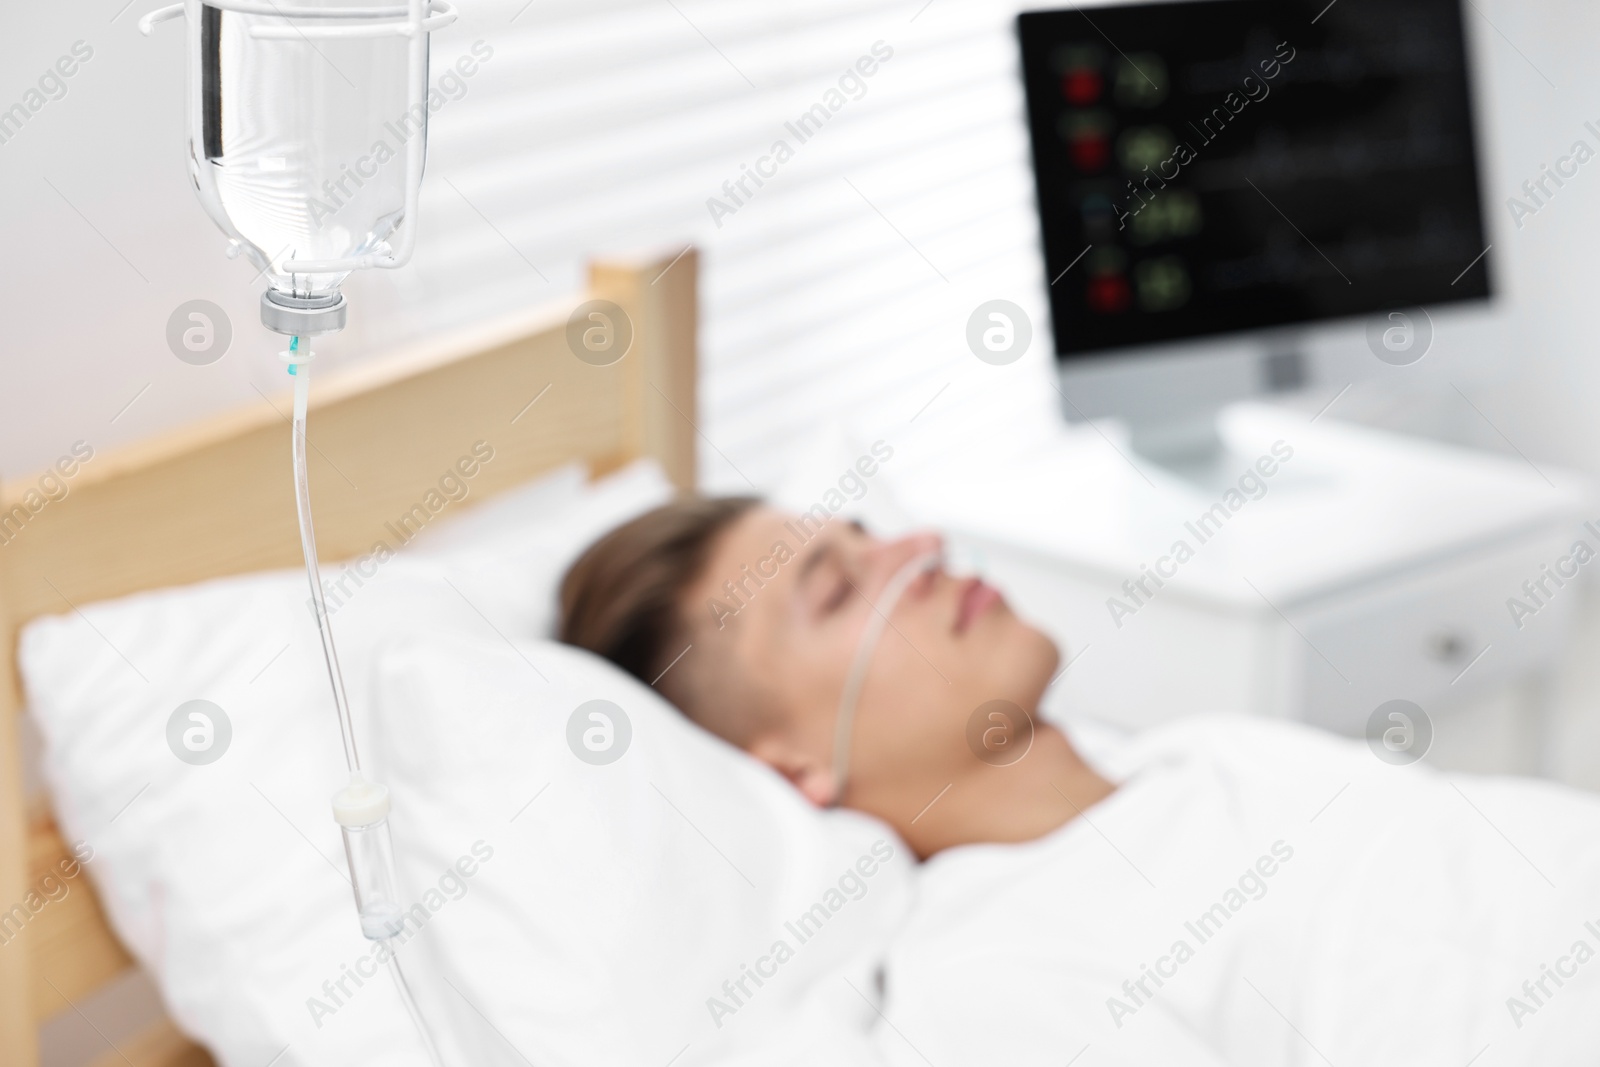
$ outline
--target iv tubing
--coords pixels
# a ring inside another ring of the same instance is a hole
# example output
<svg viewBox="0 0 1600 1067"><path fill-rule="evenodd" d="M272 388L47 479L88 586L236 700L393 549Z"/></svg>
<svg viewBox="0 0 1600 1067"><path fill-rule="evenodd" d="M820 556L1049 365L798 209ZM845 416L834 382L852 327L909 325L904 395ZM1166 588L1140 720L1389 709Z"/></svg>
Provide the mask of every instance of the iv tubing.
<svg viewBox="0 0 1600 1067"><path fill-rule="evenodd" d="M320 575L311 508L307 464L306 418L309 389L309 363L313 356L303 338L296 336L292 341L289 356L293 361L290 370L295 379L292 443L295 491L302 551L315 610L315 615L335 702L347 765L352 774L360 773L360 763L341 671L328 618Z"/></svg>
<svg viewBox="0 0 1600 1067"><path fill-rule="evenodd" d="M856 709L877 646L899 601L917 578L942 563L942 553L930 552L915 557L902 566L887 582L861 637L845 683L836 720L833 759L833 770L836 792L833 804L838 805L846 788Z"/></svg>
<svg viewBox="0 0 1600 1067"><path fill-rule="evenodd" d="M309 365L314 355L303 337L296 336L284 357L295 380L292 431L292 446L295 494L304 561L315 610L317 623L336 706L347 764L354 782L360 780L360 767L351 718L322 588L311 511L307 461L306 425L309 389ZM398 956L399 944L393 937L380 941L388 950L387 965L400 998L418 1033L432 1067L444 1067L444 1063L426 1020L403 973Z"/></svg>
<svg viewBox="0 0 1600 1067"><path fill-rule="evenodd" d="M397 990L414 1024L431 1064L435 1067L443 1067L443 1060L419 1006L402 971L398 955L398 945L385 941L390 951L387 965Z"/></svg>

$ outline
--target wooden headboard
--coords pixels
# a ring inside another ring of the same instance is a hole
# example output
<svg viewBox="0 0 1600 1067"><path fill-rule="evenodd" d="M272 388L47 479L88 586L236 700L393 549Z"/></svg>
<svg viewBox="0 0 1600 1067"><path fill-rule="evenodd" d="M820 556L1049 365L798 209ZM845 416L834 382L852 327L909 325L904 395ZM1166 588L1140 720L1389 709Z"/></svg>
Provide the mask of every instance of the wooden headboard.
<svg viewBox="0 0 1600 1067"><path fill-rule="evenodd" d="M310 461L319 549L324 561L356 556L383 536L383 524L421 498L469 441L492 441L496 459L474 481L474 494L495 494L566 462L582 459L598 474L643 456L657 457L678 487L691 489L695 472L697 254L677 251L591 263L586 295L397 353L345 375L313 378L310 420ZM0 689L0 922L68 852L54 825L46 798L25 796L18 728L22 701L15 654L18 630L32 618L143 590L301 563L291 478L287 391L280 397L117 452L97 453L68 479L68 494L30 512L27 494L39 481L26 478L0 488L0 668L7 681ZM86 878L77 878L70 893L0 937L0 1066L37 1067L39 1026L135 965L108 926ZM607 367L581 361L567 345L567 317L585 299L607 299L625 310L635 333L626 357ZM210 1058L164 1021L95 1061L146 1067L208 1064Z"/></svg>

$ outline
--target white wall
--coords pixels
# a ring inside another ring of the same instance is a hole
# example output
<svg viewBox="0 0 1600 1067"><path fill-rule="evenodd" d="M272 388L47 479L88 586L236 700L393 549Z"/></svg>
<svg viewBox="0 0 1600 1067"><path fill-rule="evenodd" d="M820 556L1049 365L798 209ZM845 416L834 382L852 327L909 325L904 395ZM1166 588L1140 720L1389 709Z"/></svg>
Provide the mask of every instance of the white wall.
<svg viewBox="0 0 1600 1067"><path fill-rule="evenodd" d="M932 396L943 447L982 447L960 433L968 406L1003 407L1028 420L1051 417L1042 345L1012 368L982 367L965 351L961 328L977 302L1003 295L1044 316L1010 25L1012 0L762 0L534 0L465 0L463 21L436 42L436 70L482 38L497 50L465 95L436 116L417 264L401 272L362 275L351 283L352 329L319 346L334 363L370 358L416 334L575 291L586 251L693 238L707 249L704 407L705 481L719 489L770 483L809 434L835 417L901 427ZM278 341L257 327L254 268L222 257L223 240L198 208L185 171L182 30L172 24L143 39L133 24L152 2L19 6L0 46L0 107L8 106L79 39L95 55L0 153L0 221L7 386L0 394L0 473L25 475L83 439L100 449L279 392ZM1590 167L1519 232L1511 226L1504 196L1578 137L1599 78L1587 53L1600 15L1578 0L1476 0L1466 13L1480 60L1480 105L1500 298L1492 314L1447 318L1429 359L1361 384L1335 408L1531 455L1600 470L1600 432L1591 427L1600 374L1589 362L1588 248L1600 222L1600 163ZM715 227L704 202L878 39L896 50L869 87L748 205ZM212 367L184 365L165 347L165 320L178 304L200 296L224 306L236 326L233 350ZM1451 387L1460 386L1496 425L1488 428Z"/></svg>
<svg viewBox="0 0 1600 1067"><path fill-rule="evenodd" d="M1509 42L1492 34L1485 39L1496 52L1496 86L1489 102L1503 156L1492 163L1501 186L1490 212L1502 225L1496 247L1513 287L1511 306L1515 324L1499 361L1499 389L1485 409L1523 451L1594 471L1600 469L1600 371L1596 326L1600 319L1595 238L1600 232L1600 159L1590 163L1533 217L1523 218L1520 230L1513 224L1506 200L1524 181L1538 177L1542 164L1554 164L1580 138L1600 152L1600 137L1583 128L1590 121L1600 130L1600 68L1594 61L1592 45L1600 36L1600 7L1576 0L1558 3L1496 3L1485 7L1500 29L1528 58L1519 58ZM1556 86L1549 85L1530 65L1535 63Z"/></svg>

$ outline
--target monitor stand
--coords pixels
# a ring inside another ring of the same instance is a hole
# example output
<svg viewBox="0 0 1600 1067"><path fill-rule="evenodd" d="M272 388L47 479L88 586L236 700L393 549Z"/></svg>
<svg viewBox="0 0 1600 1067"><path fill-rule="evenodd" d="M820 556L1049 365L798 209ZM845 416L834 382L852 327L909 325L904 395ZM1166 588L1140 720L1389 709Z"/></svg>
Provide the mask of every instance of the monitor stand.
<svg viewBox="0 0 1600 1067"><path fill-rule="evenodd" d="M1220 433L1217 418L1221 409L1215 408L1202 412L1196 412L1179 420L1168 420L1151 424L1132 423L1129 427L1129 441L1138 461L1155 465L1182 481L1207 490L1220 489L1236 481L1240 472L1254 460L1232 453Z"/></svg>
<svg viewBox="0 0 1600 1067"><path fill-rule="evenodd" d="M1261 458L1254 453L1248 455L1232 450L1221 435L1218 419L1226 404L1213 397L1179 413L1170 411L1161 417L1128 418L1129 442L1138 459L1159 467L1180 480L1206 492L1220 492L1232 487ZM1302 387L1306 380L1303 358L1297 349L1280 349L1259 357L1259 395L1268 396Z"/></svg>

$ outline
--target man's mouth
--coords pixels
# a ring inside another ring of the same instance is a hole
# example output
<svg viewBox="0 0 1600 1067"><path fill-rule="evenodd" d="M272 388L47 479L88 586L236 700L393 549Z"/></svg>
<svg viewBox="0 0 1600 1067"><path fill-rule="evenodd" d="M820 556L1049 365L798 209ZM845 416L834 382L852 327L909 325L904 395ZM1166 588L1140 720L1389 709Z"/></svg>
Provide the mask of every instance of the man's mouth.
<svg viewBox="0 0 1600 1067"><path fill-rule="evenodd" d="M972 578L965 582L961 590L955 627L957 633L963 632L979 617L1002 601L1001 593L978 578Z"/></svg>

